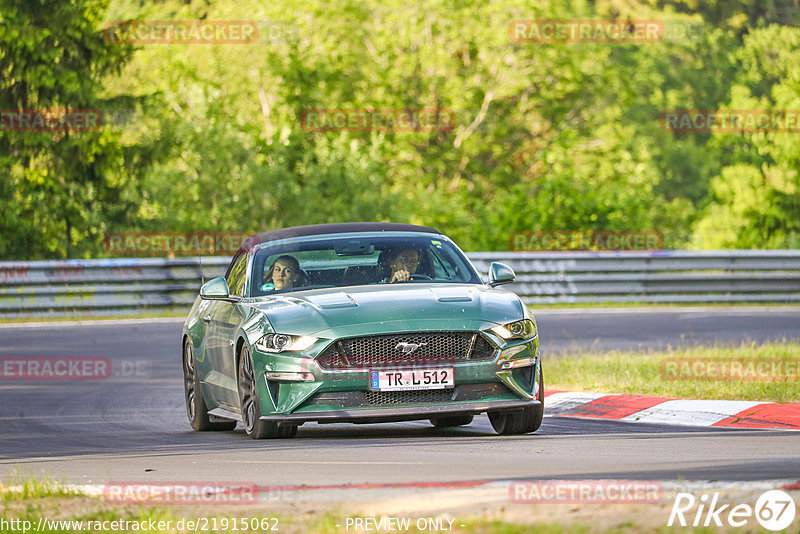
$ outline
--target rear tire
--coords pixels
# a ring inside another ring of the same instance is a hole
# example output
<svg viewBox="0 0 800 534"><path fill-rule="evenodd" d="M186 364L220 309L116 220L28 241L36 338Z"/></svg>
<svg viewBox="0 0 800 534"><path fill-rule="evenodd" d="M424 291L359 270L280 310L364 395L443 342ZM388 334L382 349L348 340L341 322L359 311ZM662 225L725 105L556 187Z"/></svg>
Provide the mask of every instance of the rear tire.
<svg viewBox="0 0 800 534"><path fill-rule="evenodd" d="M468 425L473 422L474 416L470 415L464 416L454 416L435 418L431 418L430 421L434 427L439 428L453 427L460 426Z"/></svg>
<svg viewBox="0 0 800 534"><path fill-rule="evenodd" d="M210 422L207 407L204 400L199 378L196 368L192 341L187 337L184 342L182 359L184 376L185 398L188 418L192 427L195 431L233 431L237 425L236 421Z"/></svg>
<svg viewBox="0 0 800 534"><path fill-rule="evenodd" d="M525 408L520 411L498 412L489 412L488 414L491 425L498 434L503 435L525 434L533 432L539 429L542 423L544 408L544 392L543 373L540 367L538 382L539 388L538 395L539 405Z"/></svg>
<svg viewBox="0 0 800 534"><path fill-rule="evenodd" d="M261 420L260 403L258 398L250 353L247 345L243 344L240 354L238 369L240 406L243 424L246 432L253 439L291 438L295 436L298 429L298 425L282 425L277 422Z"/></svg>

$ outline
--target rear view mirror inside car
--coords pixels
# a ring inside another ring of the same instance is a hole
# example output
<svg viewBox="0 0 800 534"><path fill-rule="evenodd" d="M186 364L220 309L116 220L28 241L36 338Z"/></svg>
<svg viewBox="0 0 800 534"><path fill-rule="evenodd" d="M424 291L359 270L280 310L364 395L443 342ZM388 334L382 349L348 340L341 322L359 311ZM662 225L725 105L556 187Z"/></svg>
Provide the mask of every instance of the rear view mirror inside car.
<svg viewBox="0 0 800 534"><path fill-rule="evenodd" d="M366 241L358 240L350 240L336 246L335 251L337 255L342 256L369 255L374 254L374 244Z"/></svg>

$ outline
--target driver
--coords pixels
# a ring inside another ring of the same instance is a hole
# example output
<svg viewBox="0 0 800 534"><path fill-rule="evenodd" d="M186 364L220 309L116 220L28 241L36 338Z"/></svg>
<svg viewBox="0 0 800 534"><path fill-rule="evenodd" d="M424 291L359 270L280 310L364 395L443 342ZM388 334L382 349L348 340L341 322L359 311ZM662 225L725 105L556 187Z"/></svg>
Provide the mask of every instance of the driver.
<svg viewBox="0 0 800 534"><path fill-rule="evenodd" d="M262 291L280 290L293 288L298 283L301 276L301 272L298 260L290 255L280 255L274 262L264 276L264 283L261 287Z"/></svg>
<svg viewBox="0 0 800 534"><path fill-rule="evenodd" d="M391 273L387 279L388 283L403 282L410 280L412 275L415 274L419 266L419 252L413 248L409 247L400 250L389 257L388 265Z"/></svg>

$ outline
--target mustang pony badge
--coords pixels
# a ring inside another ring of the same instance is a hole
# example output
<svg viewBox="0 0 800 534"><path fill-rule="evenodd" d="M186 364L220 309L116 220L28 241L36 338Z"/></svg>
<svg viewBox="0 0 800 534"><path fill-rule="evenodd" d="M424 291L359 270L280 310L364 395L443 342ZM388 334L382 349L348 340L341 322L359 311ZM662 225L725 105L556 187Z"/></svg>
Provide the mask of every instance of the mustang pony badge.
<svg viewBox="0 0 800 534"><path fill-rule="evenodd" d="M422 343L418 344L414 343L409 343L401 342L396 345L395 350L401 350L404 355L411 355L419 349L423 347L427 346L427 343Z"/></svg>

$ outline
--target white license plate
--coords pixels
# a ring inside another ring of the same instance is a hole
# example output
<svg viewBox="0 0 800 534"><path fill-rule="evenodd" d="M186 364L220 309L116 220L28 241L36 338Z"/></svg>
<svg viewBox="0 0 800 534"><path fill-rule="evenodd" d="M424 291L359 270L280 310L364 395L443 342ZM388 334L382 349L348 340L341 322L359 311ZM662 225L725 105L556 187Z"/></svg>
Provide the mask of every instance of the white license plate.
<svg viewBox="0 0 800 534"><path fill-rule="evenodd" d="M446 389L454 387L454 368L436 368L405 370L371 371L369 385L371 391L404 391L415 390Z"/></svg>

